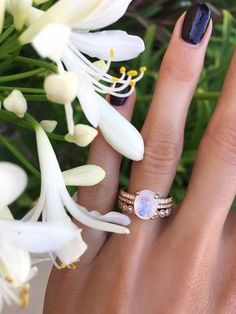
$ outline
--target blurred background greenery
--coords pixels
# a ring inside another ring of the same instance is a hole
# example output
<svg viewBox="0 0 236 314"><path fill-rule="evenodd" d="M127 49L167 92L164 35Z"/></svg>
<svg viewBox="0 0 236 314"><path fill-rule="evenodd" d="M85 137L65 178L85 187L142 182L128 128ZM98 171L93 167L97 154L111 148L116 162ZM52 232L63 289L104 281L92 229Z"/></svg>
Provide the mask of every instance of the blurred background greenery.
<svg viewBox="0 0 236 314"><path fill-rule="evenodd" d="M178 202L182 200L188 184L199 143L218 98L236 41L236 25L235 21L236 7L235 1L227 1L218 0L206 2L212 8L214 23L214 30L208 50L202 75L191 105L186 126L184 152L177 170L177 175L172 190L173 195ZM140 129L145 118L151 100L161 61L169 41L173 27L178 17L195 1L143 0L134 0L131 5L125 17L109 28L125 30L132 34L137 34L144 38L146 45L146 50L139 58L126 64L127 68L133 69L145 65L148 69L144 79L137 86L137 102L133 119L133 124ZM7 17L3 33L0 37L0 100L4 99L12 89L19 88L28 100L29 110L38 120L47 119L53 119L59 122L55 134L62 135L66 133L66 126L63 106L48 103L43 90L43 80L46 75L55 70L55 65L45 60L40 60L31 47L27 46L22 48L12 45L17 35L11 26L12 22L11 17ZM29 182L27 190L12 207L14 216L20 217L27 211L39 195L40 187L40 179L34 133L29 129L18 119L8 115L0 109L0 160L8 160L23 166L29 176ZM72 144L61 142L61 136L51 135L51 139L62 169L67 169L86 163L87 149L81 149ZM121 187L127 186L130 170L130 161L124 159L120 180ZM75 123L86 121L78 102L74 101ZM115 74L121 64L113 64L112 70ZM48 1L42 8L46 9L55 1Z"/></svg>

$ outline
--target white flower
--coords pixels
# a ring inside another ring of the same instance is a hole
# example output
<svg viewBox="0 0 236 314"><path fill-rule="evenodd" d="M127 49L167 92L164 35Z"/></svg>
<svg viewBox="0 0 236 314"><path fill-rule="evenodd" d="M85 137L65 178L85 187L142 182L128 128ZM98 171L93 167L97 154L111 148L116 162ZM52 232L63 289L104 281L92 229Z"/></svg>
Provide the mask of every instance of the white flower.
<svg viewBox="0 0 236 314"><path fill-rule="evenodd" d="M66 213L65 209L76 219L83 224L96 229L110 232L123 233L129 233L129 230L122 225L126 225L130 223L130 221L128 217L119 213L112 212L104 216L100 215L96 212L88 212L87 209L77 204L69 194L66 188L64 178L59 166L57 159L47 136L41 126L36 126L36 135L38 152L41 172L41 191L39 200L35 206L24 219L26 221L37 221L41 214L44 222L61 222L63 225L73 229L77 228L72 222L71 218ZM86 244L83 241L79 229L77 239L70 243L61 250L53 252L55 253L50 255L56 266L60 267L55 260L56 255L59 258L63 265L67 266L77 261L84 252L86 248ZM74 183L81 183L76 179L72 183L71 175L68 171L65 175L65 179L69 184ZM97 178L92 177L89 186L94 180L97 184L98 182ZM98 172L99 179L104 179L100 172ZM89 171L84 171L85 175ZM111 223L115 222L121 225ZM74 169L73 172L79 171ZM81 175L82 177L82 171L80 171Z"/></svg>
<svg viewBox="0 0 236 314"><path fill-rule="evenodd" d="M95 127L99 126L104 136L115 149L124 155L134 160L139 160L143 159L144 147L143 139L137 130L128 122L113 108L108 103L100 94L108 94L119 97L127 97L133 93L135 88L135 84L142 78L145 71L145 67L140 68L140 74L136 71L128 71L122 66L120 70L120 77L114 77L108 74L111 61L119 61L128 60L137 57L144 49L144 42L138 37L129 35L123 31L114 31L88 32L88 30L96 30L107 26L118 20L125 12L131 0L91 0L87 1L65 0L60 0L45 13L39 16L20 37L20 41L24 44L31 41L40 55L44 57L48 57L57 62L60 74L64 72L61 60L69 71L73 71L77 74L79 81L79 85L77 95L86 116L90 123ZM83 54L107 61L107 63L101 67L101 63L91 63ZM67 118L69 129L69 133L73 136L71 115L67 114ZM130 85L130 90L126 93L122 92ZM71 27L72 31L69 39L69 32L68 27ZM60 37L62 33L62 40Z"/></svg>
<svg viewBox="0 0 236 314"><path fill-rule="evenodd" d="M23 118L27 110L27 102L23 94L18 90L13 90L8 96L8 97L3 100L3 105L5 109L17 115L18 117Z"/></svg>
<svg viewBox="0 0 236 314"><path fill-rule="evenodd" d="M29 285L28 282L36 273L37 269L31 266L31 258L29 252L36 253L42 253L54 251L59 252L70 243L72 246L76 239L80 236L80 232L74 228L70 228L59 223L24 222L15 220L7 206L17 198L22 192L27 184L26 175L20 167L7 162L0 162L0 251L0 311L4 301L10 305L12 301L22 306L27 306Z"/></svg>
<svg viewBox="0 0 236 314"><path fill-rule="evenodd" d="M98 132L97 130L87 125L81 124L79 124L74 127L74 134L72 135L68 133L65 137L65 140L69 142L74 143L79 146L81 147L85 147L89 145L94 139L97 136Z"/></svg>
<svg viewBox="0 0 236 314"><path fill-rule="evenodd" d="M10 14L12 14L12 15L14 19L14 23L17 30L21 30L22 29L24 25L28 14L29 14L32 4L32 0L7 0L6 5L7 3L7 9Z"/></svg>
<svg viewBox="0 0 236 314"><path fill-rule="evenodd" d="M85 165L83 166L78 167L65 171L63 171L63 176L66 186L92 186L97 184L102 181L105 177L105 171L100 167L96 165Z"/></svg>

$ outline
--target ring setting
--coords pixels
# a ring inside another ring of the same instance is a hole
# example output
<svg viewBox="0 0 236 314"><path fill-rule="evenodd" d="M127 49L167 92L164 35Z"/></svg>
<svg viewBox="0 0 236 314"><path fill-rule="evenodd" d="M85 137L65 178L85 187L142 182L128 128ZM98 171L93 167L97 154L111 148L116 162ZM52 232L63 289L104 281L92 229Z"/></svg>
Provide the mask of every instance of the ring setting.
<svg viewBox="0 0 236 314"><path fill-rule="evenodd" d="M173 197L161 198L159 194L153 192L148 190L143 190L135 194L131 194L121 189L118 199L119 200L118 204L120 209L128 214L135 215L139 218L143 220L153 220L157 218L163 218L167 217L171 214L173 203Z"/></svg>

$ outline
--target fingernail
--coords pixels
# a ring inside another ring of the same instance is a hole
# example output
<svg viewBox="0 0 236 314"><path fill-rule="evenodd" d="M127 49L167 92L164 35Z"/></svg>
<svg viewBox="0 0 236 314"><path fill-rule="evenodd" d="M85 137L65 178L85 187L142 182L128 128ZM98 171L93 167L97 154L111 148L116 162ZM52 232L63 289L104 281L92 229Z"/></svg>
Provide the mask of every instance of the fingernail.
<svg viewBox="0 0 236 314"><path fill-rule="evenodd" d="M182 29L182 39L187 42L195 45L200 43L205 34L209 24L211 17L211 11L206 4L202 3L195 3L187 10L183 24Z"/></svg>
<svg viewBox="0 0 236 314"><path fill-rule="evenodd" d="M124 105L128 97L118 97L111 95L110 96L110 101L111 105L119 107ZM121 94L125 94L129 92L131 88L131 86L130 85L125 88L125 89L118 93ZM119 83L118 84L117 82L116 87L120 87L123 85Z"/></svg>

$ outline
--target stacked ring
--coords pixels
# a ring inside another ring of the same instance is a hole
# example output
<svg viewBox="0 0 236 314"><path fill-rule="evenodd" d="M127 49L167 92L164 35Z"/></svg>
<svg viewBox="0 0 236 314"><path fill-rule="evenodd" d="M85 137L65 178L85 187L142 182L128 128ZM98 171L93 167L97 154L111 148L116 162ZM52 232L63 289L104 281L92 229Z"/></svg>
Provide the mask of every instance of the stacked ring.
<svg viewBox="0 0 236 314"><path fill-rule="evenodd" d="M121 210L129 214L135 215L141 219L146 220L155 219L159 217L161 218L168 217L171 213L173 205L173 197L161 198L159 194L153 192L148 190L143 190L135 194L131 194L121 189L118 199L118 205Z"/></svg>

